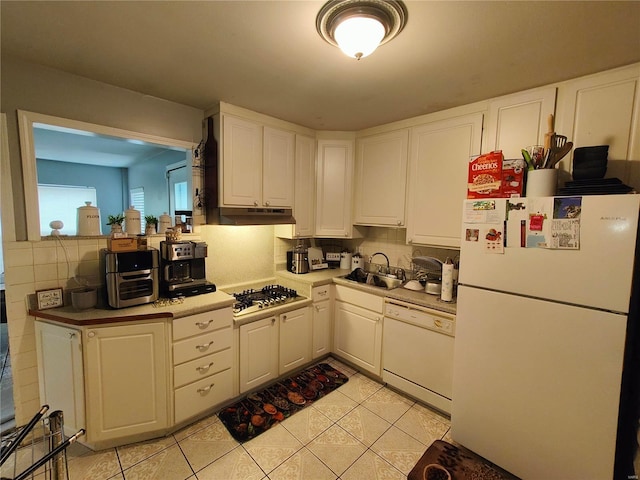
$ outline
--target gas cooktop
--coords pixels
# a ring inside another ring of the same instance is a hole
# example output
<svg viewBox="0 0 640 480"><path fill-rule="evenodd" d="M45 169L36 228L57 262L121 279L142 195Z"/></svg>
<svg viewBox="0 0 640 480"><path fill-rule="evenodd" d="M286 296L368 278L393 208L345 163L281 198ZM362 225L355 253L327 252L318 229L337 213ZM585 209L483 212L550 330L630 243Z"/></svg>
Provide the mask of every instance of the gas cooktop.
<svg viewBox="0 0 640 480"><path fill-rule="evenodd" d="M283 304L305 299L305 297L299 296L295 290L279 285L268 285L259 290L251 289L232 294L236 300L233 306L233 315L236 317L253 313L272 307L283 305Z"/></svg>

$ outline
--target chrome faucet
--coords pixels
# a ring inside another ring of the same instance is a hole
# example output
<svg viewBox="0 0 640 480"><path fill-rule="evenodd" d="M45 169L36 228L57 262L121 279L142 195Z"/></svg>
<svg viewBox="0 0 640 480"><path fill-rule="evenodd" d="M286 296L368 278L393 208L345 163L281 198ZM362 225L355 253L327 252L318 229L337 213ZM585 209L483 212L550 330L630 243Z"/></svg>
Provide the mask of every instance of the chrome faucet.
<svg viewBox="0 0 640 480"><path fill-rule="evenodd" d="M381 252L377 252L375 253L369 257L369 263L373 263L372 260L376 255L383 255L386 260L387 267L386 270L385 274L388 274L390 271L390 263L389 259L387 255ZM379 272L380 274L380 270L379 268Z"/></svg>

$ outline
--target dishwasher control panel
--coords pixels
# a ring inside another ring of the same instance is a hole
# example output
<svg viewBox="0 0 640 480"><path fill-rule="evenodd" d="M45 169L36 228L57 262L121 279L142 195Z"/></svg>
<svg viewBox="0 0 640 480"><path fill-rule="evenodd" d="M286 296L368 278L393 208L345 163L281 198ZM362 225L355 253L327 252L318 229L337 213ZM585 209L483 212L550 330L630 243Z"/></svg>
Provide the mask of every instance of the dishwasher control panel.
<svg viewBox="0 0 640 480"><path fill-rule="evenodd" d="M440 332L449 335L454 336L455 332L455 316L447 313L395 300L391 301L387 300L385 304L385 317L391 318L420 327Z"/></svg>

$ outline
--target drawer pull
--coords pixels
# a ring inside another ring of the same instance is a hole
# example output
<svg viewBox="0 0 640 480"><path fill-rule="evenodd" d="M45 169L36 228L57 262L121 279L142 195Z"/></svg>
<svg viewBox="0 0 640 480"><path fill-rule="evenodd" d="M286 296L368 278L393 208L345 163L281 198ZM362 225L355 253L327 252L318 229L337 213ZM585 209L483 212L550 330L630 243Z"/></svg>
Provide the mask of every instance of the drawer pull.
<svg viewBox="0 0 640 480"><path fill-rule="evenodd" d="M210 325L213 320L209 320L206 322L196 322L195 325L200 328L206 328Z"/></svg>
<svg viewBox="0 0 640 480"><path fill-rule="evenodd" d="M214 364L214 362L212 362L205 366L200 366L196 368L197 371L202 372L206 371L211 368Z"/></svg>
<svg viewBox="0 0 640 480"><path fill-rule="evenodd" d="M215 341L211 341L207 344L197 345L194 347L200 351L203 351L209 348L214 342Z"/></svg>
<svg viewBox="0 0 640 480"><path fill-rule="evenodd" d="M214 388L215 383L213 383L205 387L197 389L197 392L200 393L206 393L210 391L213 386Z"/></svg>

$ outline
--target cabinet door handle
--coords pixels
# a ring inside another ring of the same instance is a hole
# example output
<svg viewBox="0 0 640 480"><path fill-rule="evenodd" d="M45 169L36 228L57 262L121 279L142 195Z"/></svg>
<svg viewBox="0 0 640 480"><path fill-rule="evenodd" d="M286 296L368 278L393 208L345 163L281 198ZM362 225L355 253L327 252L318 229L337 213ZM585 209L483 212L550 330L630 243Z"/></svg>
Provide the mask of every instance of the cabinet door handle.
<svg viewBox="0 0 640 480"><path fill-rule="evenodd" d="M197 389L197 392L200 393L206 393L208 392L214 387L215 383L213 383L205 387Z"/></svg>
<svg viewBox="0 0 640 480"><path fill-rule="evenodd" d="M201 351L208 349L214 342L215 341L210 341L208 344L196 345L195 348Z"/></svg>
<svg viewBox="0 0 640 480"><path fill-rule="evenodd" d="M96 335L95 332L91 331L86 335L90 338L92 338Z"/></svg>
<svg viewBox="0 0 640 480"><path fill-rule="evenodd" d="M266 201L265 204L265 206L269 207L270 206L270 202L268 201Z"/></svg>
<svg viewBox="0 0 640 480"><path fill-rule="evenodd" d="M258 204L258 201L256 200L255 199L253 203L257 208Z"/></svg>
<svg viewBox="0 0 640 480"><path fill-rule="evenodd" d="M71 339L75 338L76 334L72 332L71 331L68 335L70 339Z"/></svg>
<svg viewBox="0 0 640 480"><path fill-rule="evenodd" d="M287 321L287 316L285 315L282 316L282 321L285 322Z"/></svg>
<svg viewBox="0 0 640 480"><path fill-rule="evenodd" d="M212 319L205 322L196 322L195 325L200 328L205 328L209 326L213 320Z"/></svg>
<svg viewBox="0 0 640 480"><path fill-rule="evenodd" d="M320 312L320 307L317 305L314 306L314 307L317 312Z"/></svg>
<svg viewBox="0 0 640 480"><path fill-rule="evenodd" d="M210 362L208 365L204 366L200 366L196 368L197 371L202 372L206 371L211 368L214 364L214 362Z"/></svg>
<svg viewBox="0 0 640 480"><path fill-rule="evenodd" d="M375 321L378 322L382 321L381 320L381 317L375 317Z"/></svg>

